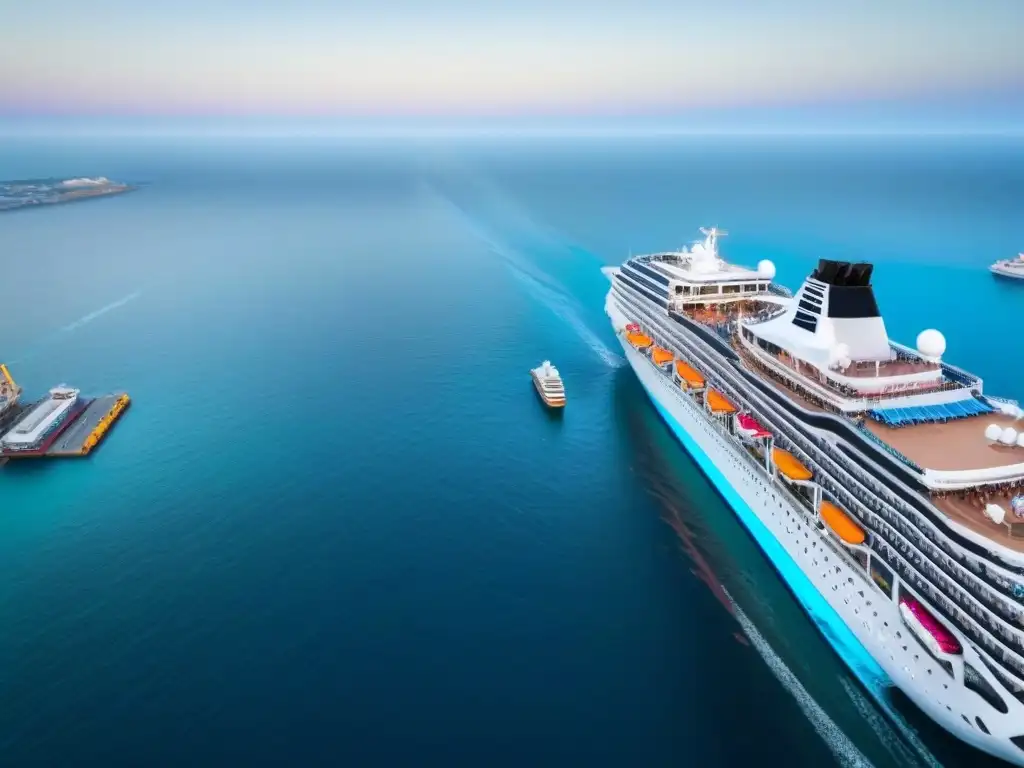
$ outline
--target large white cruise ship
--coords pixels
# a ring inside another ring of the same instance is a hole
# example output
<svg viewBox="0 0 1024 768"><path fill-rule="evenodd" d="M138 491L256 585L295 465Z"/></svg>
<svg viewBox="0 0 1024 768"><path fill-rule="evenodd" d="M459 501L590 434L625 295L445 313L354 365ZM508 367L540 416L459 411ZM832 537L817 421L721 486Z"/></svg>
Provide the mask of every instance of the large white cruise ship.
<svg viewBox="0 0 1024 768"><path fill-rule="evenodd" d="M868 688L896 685L928 715L966 743L1024 767L1024 439L1022 413L1016 402L984 394L981 378L944 362L945 340L937 330L923 330L914 349L890 340L871 287L872 265L822 260L794 295L772 282L776 268L766 260L753 270L729 264L718 255L719 230L709 229L703 242L682 250L631 258L620 267L604 269L612 283L605 306L627 358L660 414L753 536L831 644Z"/></svg>

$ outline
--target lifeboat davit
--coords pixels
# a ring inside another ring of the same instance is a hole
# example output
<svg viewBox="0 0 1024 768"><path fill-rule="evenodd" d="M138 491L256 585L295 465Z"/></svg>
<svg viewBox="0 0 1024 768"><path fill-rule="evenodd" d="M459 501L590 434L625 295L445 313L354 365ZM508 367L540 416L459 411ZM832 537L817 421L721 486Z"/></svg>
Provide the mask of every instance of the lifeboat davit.
<svg viewBox="0 0 1024 768"><path fill-rule="evenodd" d="M963 652L961 644L953 634L930 613L918 600L905 593L899 599L899 609L904 622L915 634L934 654L959 655Z"/></svg>

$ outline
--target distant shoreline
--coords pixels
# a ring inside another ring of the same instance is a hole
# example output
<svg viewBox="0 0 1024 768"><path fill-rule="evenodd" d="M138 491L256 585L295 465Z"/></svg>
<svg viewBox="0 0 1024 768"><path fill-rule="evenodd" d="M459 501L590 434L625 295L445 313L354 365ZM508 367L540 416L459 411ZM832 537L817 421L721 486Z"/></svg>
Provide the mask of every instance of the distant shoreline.
<svg viewBox="0 0 1024 768"><path fill-rule="evenodd" d="M137 190L138 186L100 178L96 179L39 180L0 182L0 213L71 203L123 194Z"/></svg>

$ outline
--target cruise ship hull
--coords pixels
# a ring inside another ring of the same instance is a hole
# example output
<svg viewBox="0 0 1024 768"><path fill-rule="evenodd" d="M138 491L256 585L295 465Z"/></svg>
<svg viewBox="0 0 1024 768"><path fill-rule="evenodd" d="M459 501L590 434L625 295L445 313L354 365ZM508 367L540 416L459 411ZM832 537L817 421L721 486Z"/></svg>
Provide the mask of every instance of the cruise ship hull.
<svg viewBox="0 0 1024 768"><path fill-rule="evenodd" d="M989 268L993 274L999 277L1015 280L1024 280L1024 269L1011 269L1002 267L998 265L995 265Z"/></svg>
<svg viewBox="0 0 1024 768"><path fill-rule="evenodd" d="M807 515L733 439L719 430L702 407L644 354L633 347L618 330L639 319L625 316L610 292L605 306L627 359L661 417L753 537L829 643L884 710L894 715L885 690L897 685L922 711L961 740L1011 763L1024 766L1024 753L1008 739L1018 734L1024 721L1024 706L1012 699L1009 714L1000 714L979 697L966 691L930 656L903 623L896 603L885 598L863 573L837 554L826 540L828 534L809 524ZM965 659L981 666L972 649L965 648ZM990 734L983 733L976 724L981 717Z"/></svg>

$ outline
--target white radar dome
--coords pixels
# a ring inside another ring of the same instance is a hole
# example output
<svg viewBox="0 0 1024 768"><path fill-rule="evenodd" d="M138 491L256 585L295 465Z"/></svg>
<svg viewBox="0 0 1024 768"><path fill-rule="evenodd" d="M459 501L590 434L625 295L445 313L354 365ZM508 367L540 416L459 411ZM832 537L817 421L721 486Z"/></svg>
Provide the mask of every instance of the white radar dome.
<svg viewBox="0 0 1024 768"><path fill-rule="evenodd" d="M775 278L776 272L776 267L772 261L766 259L758 262L757 271L759 275L770 280Z"/></svg>
<svg viewBox="0 0 1024 768"><path fill-rule="evenodd" d="M993 423L986 428L984 434L986 438L991 441L998 441L1002 434L1002 428L997 424Z"/></svg>
<svg viewBox="0 0 1024 768"><path fill-rule="evenodd" d="M1003 430L999 440L1003 444L1012 446L1015 445L1018 437L1017 431L1011 427L1008 427Z"/></svg>
<svg viewBox="0 0 1024 768"><path fill-rule="evenodd" d="M917 338L917 351L924 356L930 358L940 358L944 353L946 349L946 340L942 333L934 329L928 329L921 332Z"/></svg>

